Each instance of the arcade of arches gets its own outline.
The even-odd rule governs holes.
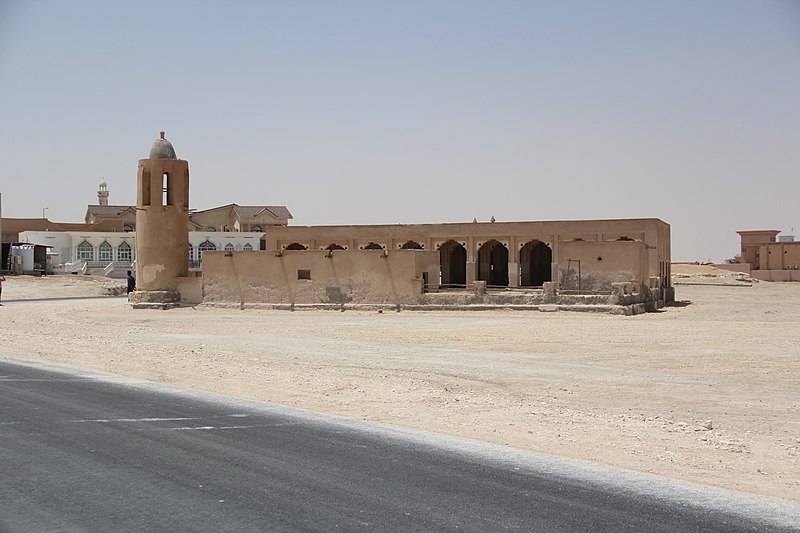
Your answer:
[[[535,240],[524,244],[520,250],[518,260],[520,278],[515,286],[526,287],[541,287],[544,283],[552,280],[551,268],[552,260],[552,250],[546,243]],[[477,280],[486,281],[488,286],[509,286],[509,250],[505,244],[493,239],[480,246],[477,256]],[[452,239],[440,246],[441,284],[447,286],[466,286],[467,252],[463,245]]]
[[[266,250],[299,249],[298,243],[307,250],[381,251],[384,255],[415,250],[424,253],[434,252],[438,258],[438,272],[428,272],[428,284],[446,287],[464,287],[483,280],[490,287],[542,287],[549,282],[573,281],[580,276],[582,288],[592,287],[608,291],[612,282],[634,280],[646,281],[657,276],[662,287],[671,287],[668,269],[663,266],[670,264],[670,229],[667,223],[654,219],[497,222],[476,222],[470,223],[273,227],[267,232],[261,247]],[[572,272],[580,263],[580,273]]]

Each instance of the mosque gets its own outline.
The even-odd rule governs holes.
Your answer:
[[[593,303],[604,298],[612,303],[657,308],[674,299],[670,278],[670,226],[659,219],[637,219],[527,222],[313,226],[288,226],[288,209],[275,207],[265,209],[276,217],[258,228],[264,231],[258,248],[203,249],[201,271],[190,274],[190,228],[197,215],[189,216],[189,162],[177,158],[174,148],[162,133],[151,148],[149,159],[139,160],[135,217],[138,285],[141,290],[133,298],[134,305],[177,305],[183,303],[218,303],[284,305],[384,305],[405,306],[465,303],[537,305],[588,296]],[[231,222],[233,229],[255,229],[242,220]]]
[[[163,307],[201,303],[222,305],[325,306],[389,305],[399,307],[457,305],[536,305],[602,304],[655,309],[675,299],[670,277],[670,225],[656,218],[561,221],[478,222],[429,224],[290,226],[291,214],[285,206],[227,205],[199,211],[189,209],[189,167],[162,132],[145,159],[138,160],[136,205],[109,205],[108,183],[99,181],[98,203],[87,207],[84,223],[40,228],[19,233],[29,242],[45,245],[67,265],[80,265],[83,272],[119,276],[135,265],[139,290],[132,300],[134,307]]]

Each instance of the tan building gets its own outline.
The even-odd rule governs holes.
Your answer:
[[[438,299],[431,293],[456,288],[455,299],[489,304],[510,301],[497,291],[517,290],[512,299],[524,304],[564,301],[570,293],[590,297],[583,302],[603,302],[656,308],[673,299],[670,277],[670,226],[659,219],[525,222],[388,225],[363,225],[292,227],[286,225],[291,216],[285,208],[245,208],[234,204],[194,214],[192,223],[204,231],[265,230],[260,250],[205,250],[201,277],[191,277],[188,267],[189,183],[188,162],[179,160],[163,133],[153,146],[148,159],[139,160],[136,215],[137,238],[136,243],[138,282],[142,291],[131,298],[135,307],[196,301],[244,304],[258,303],[283,305],[310,304],[382,304],[401,305],[430,304]]]
[[[343,251],[384,250],[388,253],[401,250],[422,250],[437,253],[440,269],[426,281],[430,285],[465,286],[477,281],[485,281],[489,287],[540,287],[546,282],[558,281],[561,288],[572,290],[610,290],[613,282],[658,278],[661,287],[670,287],[670,226],[659,219],[621,219],[617,220],[469,223],[434,224],[285,227],[272,228],[266,235],[266,250],[338,250]]]
[[[399,306],[509,305],[524,306],[590,304],[584,309],[616,307],[612,312],[638,312],[655,309],[675,299],[670,281],[669,226],[656,218],[623,220],[348,226],[276,227],[266,233],[266,251],[245,254],[210,252],[203,264],[202,290],[205,303],[267,304],[288,306],[322,304],[337,306],[372,304]]]
[[[752,277],[765,281],[800,281],[800,242],[794,240],[794,236],[788,235],[778,237],[781,230],[750,230],[746,231],[737,231],[741,239],[741,249],[738,262],[747,266]]]
[[[285,206],[241,206],[235,203],[210,209],[190,213],[190,220],[194,226],[193,231],[199,231],[214,232],[218,231],[229,232],[263,232],[274,226],[285,226],[293,217]]]

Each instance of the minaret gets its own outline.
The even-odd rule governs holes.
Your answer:
[[[104,178],[101,178],[101,180],[99,183],[99,189],[97,193],[98,198],[98,202],[100,206],[108,206],[108,201],[109,193],[107,189],[107,184]]]
[[[177,158],[173,147],[162,130],[159,138],[153,143],[149,159],[140,159],[138,165],[136,220],[136,290],[130,294],[135,307],[154,307],[165,308],[178,305],[180,299],[179,282],[186,279],[188,274],[189,174],[188,162]]]

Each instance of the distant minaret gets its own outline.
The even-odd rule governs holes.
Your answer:
[[[104,206],[108,206],[108,201],[109,193],[107,189],[107,184],[104,178],[101,178],[101,181],[99,183],[99,189],[97,193],[98,197],[98,201],[99,205]]]

